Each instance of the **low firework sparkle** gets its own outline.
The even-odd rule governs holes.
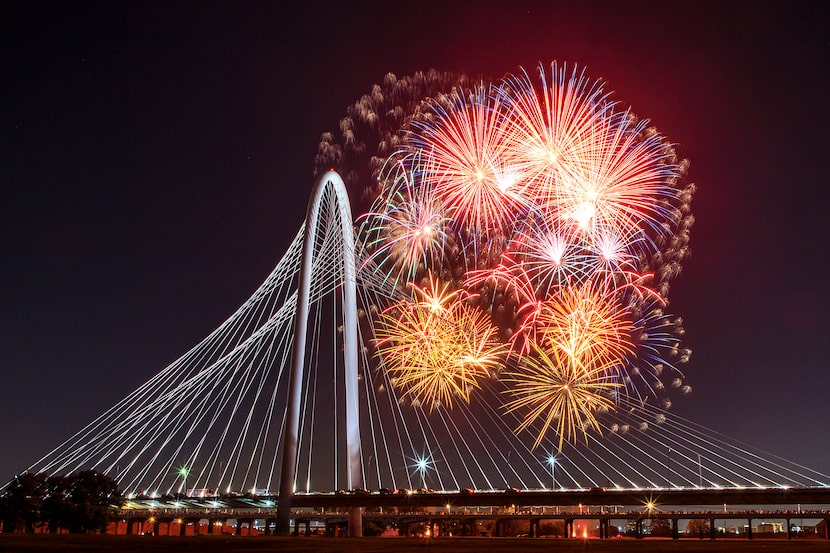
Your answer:
[[[378,359],[397,388],[419,405],[451,407],[454,399],[470,402],[474,392],[495,376],[503,384],[504,412],[520,414],[519,432],[533,432],[536,447],[547,439],[560,445],[599,430],[598,415],[614,409],[622,395],[645,401],[665,393],[664,380],[685,391],[679,366],[691,353],[679,346],[680,321],[665,314],[669,282],[688,253],[689,229],[693,221],[689,206],[695,188],[682,182],[686,167],[665,137],[611,99],[601,81],[589,81],[583,72],[553,63],[549,76],[541,65],[536,80],[526,72],[494,82],[456,88],[426,101],[400,135],[400,149],[389,157],[379,175],[380,191],[370,212],[364,216],[359,237],[366,260],[363,269],[381,276],[392,304],[377,317]]]

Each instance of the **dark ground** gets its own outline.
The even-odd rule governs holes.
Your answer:
[[[502,538],[447,538],[430,540],[403,538],[308,538],[197,536],[192,537],[87,535],[29,535],[8,534],[0,536],[0,552],[48,553],[59,552],[109,553],[120,552],[173,553],[183,552],[220,553],[275,551],[283,553],[304,553],[365,552],[370,553],[427,552],[431,553],[454,552],[469,552],[482,553],[491,551],[546,552],[660,552],[763,553],[830,552],[830,542],[822,540],[796,540],[788,542],[784,540],[723,540],[715,541],[685,540],[677,541],[654,539],[641,540],[625,539],[599,540],[595,539],[581,540]]]

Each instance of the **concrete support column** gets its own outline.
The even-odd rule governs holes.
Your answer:
[[[752,519],[750,518],[751,519],[747,519],[748,524],[747,525],[747,537],[750,541],[751,540],[753,539],[752,532],[752,528],[751,523]]]
[[[565,524],[565,538],[572,538],[573,536],[574,519],[566,519],[564,520]]]
[[[671,519],[672,525],[672,539],[677,540],[679,539],[679,521],[676,517]]]
[[[530,520],[529,536],[533,538],[539,538],[539,531],[540,521],[537,519],[533,520]]]
[[[787,520],[786,518],[787,534],[787,539],[788,541],[792,539],[792,533],[791,522],[789,518]]]
[[[362,517],[363,511],[363,507],[353,507],[349,509],[348,530],[348,536],[353,537],[362,537],[363,533]]]
[[[186,534],[187,525],[187,521],[183,519],[180,524],[180,531],[179,535],[181,536],[185,536]]]
[[[711,520],[710,518],[710,539],[715,541],[716,537],[716,527],[715,525],[716,519],[712,518]]]

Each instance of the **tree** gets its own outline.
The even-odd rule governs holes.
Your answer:
[[[108,522],[114,519],[115,510],[122,505],[123,499],[115,481],[105,475],[88,469],[74,475],[48,477],[43,474],[22,474],[10,483],[0,499],[0,517],[5,532],[34,532],[36,524],[46,524],[52,533],[63,529],[73,532],[93,532],[105,530]]]
[[[551,522],[541,523],[538,528],[539,536],[548,536],[565,537],[565,526],[564,521],[553,521]]]
[[[115,481],[107,476],[92,470],[87,470],[79,473],[73,477],[69,490],[69,500],[72,504],[74,515],[70,521],[70,532],[79,532],[90,533],[105,530],[107,525],[115,516],[114,510],[120,507],[123,503],[123,498]]]
[[[661,518],[650,519],[649,527],[651,535],[657,537],[672,537],[672,528],[670,520]]]
[[[3,523],[3,529],[7,532],[22,532],[33,533],[35,524],[41,521],[41,508],[44,495],[46,479],[45,475],[39,474],[26,473],[16,477],[10,484],[0,499],[0,518]]]
[[[73,516],[73,506],[70,501],[69,496],[72,483],[72,477],[59,475],[50,477],[46,480],[44,494],[41,509],[41,520],[47,524],[50,533],[55,533],[61,530],[66,530],[70,529],[70,522]]]
[[[686,534],[690,536],[696,536],[702,539],[705,536],[709,536],[710,528],[709,521],[705,519],[691,519],[688,523],[686,529]]]

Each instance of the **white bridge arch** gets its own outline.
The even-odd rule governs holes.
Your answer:
[[[320,177],[315,186],[307,209],[294,331],[287,406],[288,419],[284,434],[283,458],[278,505],[277,531],[285,536],[289,533],[291,502],[295,489],[296,466],[299,437],[300,408],[302,400],[309,304],[311,292],[315,258],[326,255],[324,251],[319,251],[315,239],[319,224],[324,194],[329,191],[334,193],[342,240],[342,275],[345,398],[346,408],[346,436],[348,488],[362,487],[358,398],[356,288],[355,245],[350,203],[342,178],[333,170]],[[351,535],[362,536],[362,522],[359,509],[355,509],[350,518],[349,530]]]

